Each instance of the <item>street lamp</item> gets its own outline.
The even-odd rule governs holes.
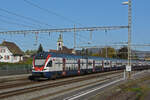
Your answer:
[[[128,5],[128,65],[126,67],[126,71],[130,72],[129,73],[129,79],[131,76],[131,72],[130,74],[131,70],[131,32],[132,18],[132,5],[131,7],[132,3],[131,1],[133,0],[129,0],[125,2],[123,2],[123,5]]]

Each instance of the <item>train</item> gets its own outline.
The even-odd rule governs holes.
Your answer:
[[[32,80],[36,78],[40,78],[55,79],[59,77],[72,76],[77,75],[81,75],[93,73],[111,71],[117,70],[121,70],[125,69],[128,62],[124,59],[119,59],[107,58],[91,56],[80,56],[72,54],[65,54],[50,52],[42,52],[37,54],[33,57],[32,76],[29,78]],[[141,69],[149,69],[150,63],[149,61],[133,60],[132,61],[132,70]]]

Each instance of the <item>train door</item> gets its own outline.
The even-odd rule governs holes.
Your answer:
[[[95,72],[95,60],[93,60],[93,72]]]
[[[62,73],[63,76],[67,75],[66,74],[65,68],[66,64],[66,59],[65,58],[61,59],[63,60]]]
[[[86,58],[86,72],[88,72],[88,58]]]
[[[104,60],[102,60],[102,72],[104,69]]]
[[[110,70],[112,70],[112,61],[110,61]]]
[[[78,59],[78,73],[80,76],[80,59]]]

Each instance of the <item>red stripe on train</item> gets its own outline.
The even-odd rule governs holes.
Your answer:
[[[43,71],[44,67],[45,67],[46,63],[51,56],[52,55],[48,55],[44,64],[42,67],[39,67],[35,66],[35,56],[33,59],[33,66],[36,72],[37,71]]]

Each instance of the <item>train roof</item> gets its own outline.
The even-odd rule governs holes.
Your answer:
[[[90,59],[101,60],[105,60],[118,61],[118,60],[123,62],[128,61],[126,59],[122,59],[112,58],[105,58],[101,57],[89,56],[80,56],[72,54],[64,54],[60,53],[48,52],[42,52],[35,55],[36,60],[37,59],[46,59],[48,55],[51,55],[51,57],[58,57],[62,58],[66,58],[70,59],[68,58],[81,59]],[[132,60],[134,62],[138,60]]]
[[[51,57],[55,57],[68,58],[80,59],[84,58],[84,59],[86,58],[91,59],[95,59],[100,60],[105,59],[101,57],[87,56],[80,56],[72,54],[65,54],[50,52],[42,52],[35,55],[36,60],[37,59],[40,58],[38,59],[42,58],[40,59],[45,58],[46,59],[48,55],[51,55]]]
[[[84,58],[82,59],[89,59],[102,60],[121,60],[123,59],[119,59],[105,58],[101,57],[89,56],[80,56],[72,54],[64,54],[60,53],[48,52],[42,52],[35,55],[36,60],[37,59],[42,59],[42,58],[46,59],[48,55],[51,55],[51,57],[55,57],[68,58],[80,59]]]

